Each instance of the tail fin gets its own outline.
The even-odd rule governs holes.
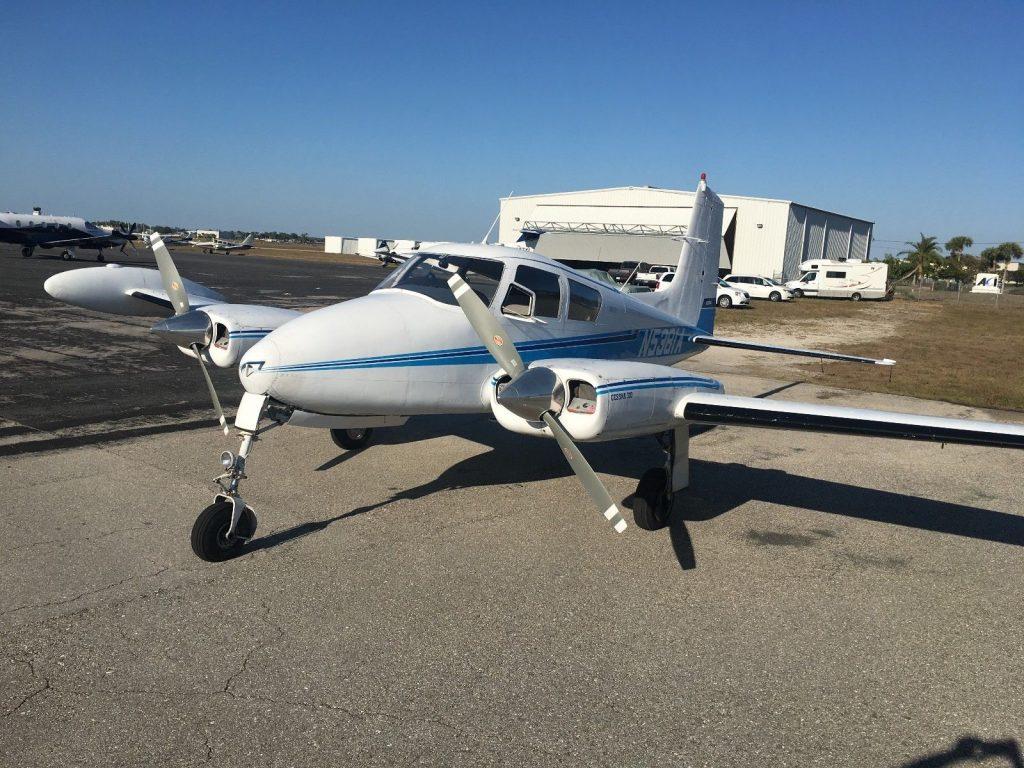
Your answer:
[[[242,245],[251,245],[251,244],[253,240],[253,235],[254,234],[250,233],[244,239],[241,244]]]
[[[687,325],[698,328],[709,334],[713,333],[724,206],[720,198],[707,186],[705,174],[702,174],[696,193],[690,221],[685,235],[675,276],[669,288],[652,294],[635,294],[636,297],[674,316]]]

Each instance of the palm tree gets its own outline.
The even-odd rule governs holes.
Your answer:
[[[972,237],[963,235],[953,236],[944,246],[949,256],[950,262],[957,280],[962,279],[966,271],[963,261],[965,250],[974,245]]]
[[[913,275],[916,284],[931,271],[941,258],[941,247],[937,243],[937,238],[924,236],[922,232],[920,240],[916,242],[906,242],[910,249],[899,252],[899,256],[906,256],[905,262],[912,267],[903,277]]]

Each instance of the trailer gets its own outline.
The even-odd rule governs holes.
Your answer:
[[[833,261],[817,259],[801,264],[802,275],[799,279],[787,282],[784,286],[797,297],[806,296],[815,296],[827,298],[845,298],[857,301],[864,299],[886,299],[890,294],[887,283],[888,265],[880,262],[842,261]]]

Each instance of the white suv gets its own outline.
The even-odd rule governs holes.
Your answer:
[[[733,287],[748,293],[751,298],[760,299],[768,299],[772,301],[784,301],[789,300],[793,297],[791,292],[783,285],[771,279],[757,276],[727,275],[723,280]]]

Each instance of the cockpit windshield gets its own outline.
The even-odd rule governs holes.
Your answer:
[[[442,254],[422,254],[410,260],[378,285],[378,289],[395,288],[413,291],[445,304],[456,305],[457,301],[447,283],[452,273],[458,272],[479,297],[489,306],[494,298],[504,270],[504,263],[494,260]]]

